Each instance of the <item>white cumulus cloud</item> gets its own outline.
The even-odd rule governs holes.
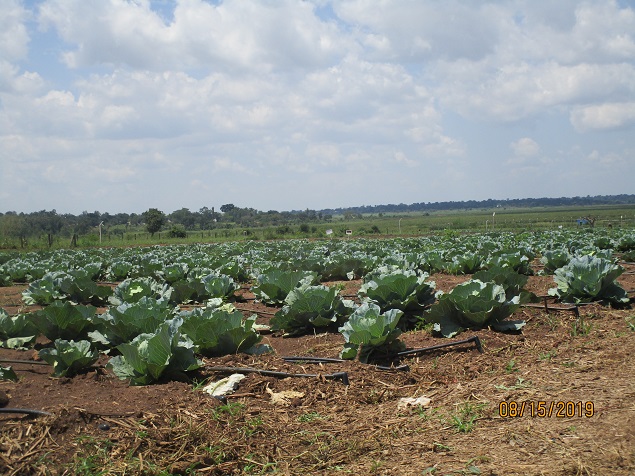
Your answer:
[[[541,149],[538,143],[532,139],[527,137],[524,137],[510,144],[511,149],[515,155],[523,157],[531,157],[535,156],[539,154]]]
[[[606,103],[602,104],[577,107],[573,109],[570,115],[571,121],[574,126],[579,132],[583,132],[591,130],[600,130],[627,127],[635,125],[635,102],[624,102],[622,103]]]

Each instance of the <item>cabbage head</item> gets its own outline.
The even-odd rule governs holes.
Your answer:
[[[450,292],[446,294],[438,293],[438,300],[424,316],[425,322],[434,323],[434,330],[446,337],[452,337],[466,329],[478,329],[489,326],[497,330],[519,330],[525,325],[524,321],[503,321],[517,310],[524,300],[520,294],[508,299],[504,287],[493,282],[484,282],[477,279],[473,279],[458,285]]]

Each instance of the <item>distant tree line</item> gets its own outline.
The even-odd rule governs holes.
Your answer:
[[[561,206],[585,206],[615,204],[635,204],[635,195],[615,195],[611,196],[598,196],[550,198],[436,202],[432,203],[394,204],[317,210],[261,211],[251,208],[242,208],[230,203],[222,205],[217,213],[214,208],[203,207],[197,211],[182,208],[167,214],[153,207],[141,214],[132,213],[84,212],[78,215],[57,213],[54,209],[50,211],[45,210],[29,213],[19,213],[12,211],[0,214],[0,239],[18,241],[23,248],[31,238],[48,239],[50,245],[54,236],[70,237],[103,231],[116,234],[144,230],[153,235],[157,232],[166,231],[172,236],[185,236],[188,231],[199,231],[220,228],[243,228],[278,227],[282,230],[291,225],[300,225],[301,231],[307,231],[311,224],[331,221],[334,215],[340,215],[347,219],[361,218],[363,214],[377,214],[411,212],[427,212],[462,209],[515,208]]]
[[[70,237],[103,231],[116,234],[144,230],[152,235],[165,229],[173,236],[185,236],[188,231],[210,230],[218,228],[226,228],[239,227],[246,228],[276,226],[288,226],[294,224],[304,224],[332,220],[331,215],[311,210],[296,212],[261,211],[251,208],[243,208],[230,204],[224,204],[217,213],[214,208],[204,207],[197,211],[191,211],[186,207],[167,214],[153,207],[142,214],[130,213],[109,214],[97,211],[91,212],[84,211],[80,215],[66,214],[59,214],[56,210],[27,213],[19,213],[12,211],[0,214],[0,236],[6,240],[18,241],[22,247],[26,246],[28,240],[34,238],[46,238],[50,244],[55,236]]]
[[[489,209],[498,207],[507,208],[520,208],[566,206],[582,206],[635,204],[635,195],[622,194],[618,195],[575,197],[511,199],[499,200],[490,199],[479,201],[472,200],[466,201],[424,202],[408,204],[403,203],[371,206],[364,206],[329,209],[320,210],[322,214],[341,215],[348,215],[413,212],[427,212],[457,210]]]

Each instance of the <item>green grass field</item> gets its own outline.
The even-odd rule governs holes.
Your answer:
[[[347,220],[342,217],[336,217],[329,223],[308,224],[308,232],[302,232],[298,224],[278,227],[244,228],[222,223],[226,228],[217,228],[213,230],[189,231],[187,238],[170,238],[166,230],[152,236],[142,228],[121,233],[105,232],[102,237],[101,246],[129,246],[168,243],[223,242],[229,241],[266,240],[297,238],[326,238],[327,229],[334,231],[331,237],[346,237],[346,230],[351,230],[351,237],[413,236],[446,233],[472,233],[504,231],[519,232],[563,228],[578,228],[577,220],[582,217],[595,217],[595,228],[635,227],[635,206],[616,206],[568,207],[503,208],[470,210],[453,210],[428,214],[416,213],[369,215]],[[98,233],[79,236],[79,247],[100,245]],[[56,238],[55,247],[67,247],[69,240],[64,238]]]
[[[432,213],[370,214],[348,219],[336,215],[331,222],[307,223],[301,228],[300,224],[253,228],[244,228],[231,223],[219,223],[219,227],[211,230],[187,231],[187,238],[170,238],[168,231],[162,231],[152,236],[142,227],[135,228],[103,230],[101,242],[97,230],[78,237],[77,247],[110,246],[136,246],[169,243],[199,243],[256,240],[272,240],[296,238],[321,239],[319,238],[411,236],[451,233],[517,232],[579,227],[577,220],[582,217],[594,217],[596,229],[625,228],[635,228],[635,205],[612,206],[501,208],[470,210],[452,210]],[[29,238],[27,249],[50,249],[43,235],[40,239]],[[70,236],[54,236],[52,248],[70,248]],[[3,237],[2,249],[17,249],[19,244]],[[330,235],[325,234],[329,229],[334,232]],[[352,233],[347,236],[347,229]]]

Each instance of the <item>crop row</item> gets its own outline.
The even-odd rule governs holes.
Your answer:
[[[262,344],[254,316],[245,318],[232,304],[241,285],[249,285],[259,302],[282,307],[269,322],[270,329],[288,336],[299,335],[319,329],[339,331],[346,341],[340,357],[367,362],[393,356],[405,348],[399,337],[402,331],[430,324],[439,335],[451,337],[465,329],[488,327],[503,331],[519,331],[525,322],[506,320],[522,304],[537,298],[523,288],[532,273],[554,274],[555,287],[549,292],[563,302],[601,301],[615,305],[628,305],[629,297],[615,280],[624,269],[616,263],[619,256],[628,260],[635,249],[635,235],[621,229],[612,236],[560,230],[538,233],[454,236],[382,240],[291,241],[270,243],[250,242],[216,245],[164,246],[129,249],[97,249],[0,256],[0,282],[6,285],[16,282],[30,283],[23,295],[24,304],[41,304],[44,309],[12,316],[0,310],[0,337],[3,346],[17,348],[32,345],[38,335],[44,335],[53,343],[39,352],[43,359],[53,364],[55,376],[70,375],[95,361],[103,351],[111,355],[108,367],[118,376],[140,386],[166,376],[193,370],[200,365],[196,355],[214,356],[242,352],[258,353],[272,350]],[[435,292],[435,283],[427,278],[434,272],[472,275],[471,279],[446,293]],[[362,278],[357,303],[342,297],[337,286],[325,286],[322,282]],[[199,304],[194,310],[181,310],[181,304]],[[539,256],[541,267],[531,266]],[[1,372],[11,377],[8,367]],[[100,314],[96,306],[106,308]]]

